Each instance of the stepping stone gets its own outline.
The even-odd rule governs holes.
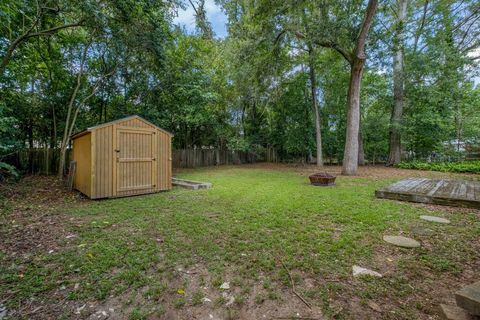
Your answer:
[[[434,222],[448,224],[450,223],[450,220],[444,218],[433,216],[425,215],[421,215],[420,218],[421,219],[432,222]]]
[[[224,282],[220,287],[220,289],[227,290],[231,289],[230,288],[230,286],[229,282]]]
[[[353,276],[355,277],[359,276],[368,275],[375,277],[382,277],[382,274],[379,273],[375,271],[371,270],[355,265],[353,265],[352,268]]]
[[[433,230],[428,228],[425,228],[421,226],[413,226],[411,229],[412,233],[422,236],[429,235],[433,233]]]
[[[388,236],[383,236],[383,240],[387,242],[396,246],[407,248],[413,248],[420,247],[420,243],[417,241],[413,239],[401,236],[390,236],[386,235]]]
[[[473,315],[480,316],[480,281],[463,288],[455,293],[456,302],[458,306],[464,309],[468,312]]]
[[[452,305],[448,305],[442,304],[440,305],[442,318],[446,320],[473,320],[473,317],[469,314],[463,309],[459,307]]]

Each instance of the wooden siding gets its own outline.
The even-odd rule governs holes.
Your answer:
[[[108,126],[93,130],[94,138],[94,142],[92,146],[94,163],[94,167],[92,173],[94,183],[93,185],[92,198],[102,198],[111,197],[113,193],[113,187],[112,180],[114,155],[113,138],[113,126]]]
[[[73,159],[77,162],[74,180],[74,186],[77,190],[90,197],[91,197],[91,155],[91,134],[87,134],[78,138],[73,141]]]
[[[150,129],[156,129],[156,128],[138,118],[132,118],[121,122],[117,124],[119,125],[129,127],[143,128]]]
[[[157,163],[158,167],[157,171],[158,177],[158,184],[157,189],[158,191],[169,190],[172,188],[172,159],[171,140],[171,136],[162,131],[158,130],[158,148],[159,160]]]

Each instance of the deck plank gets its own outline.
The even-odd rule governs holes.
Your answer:
[[[393,191],[397,191],[395,190],[402,191],[407,191],[407,192],[415,188],[427,179],[411,178],[403,180],[402,180],[390,186],[390,190]]]
[[[476,183],[475,185],[474,183],[474,187],[475,193],[474,191],[475,196],[475,200],[476,200],[480,201],[480,183]]]
[[[475,185],[472,181],[468,181],[466,185],[467,187],[466,198],[470,200],[475,200]]]
[[[393,184],[380,189],[374,192],[377,198],[382,198],[396,200],[436,204],[465,207],[480,208],[480,181],[446,180],[437,180],[422,178],[409,178],[397,182]]]

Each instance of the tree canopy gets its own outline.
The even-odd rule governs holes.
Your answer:
[[[87,127],[133,114],[137,114],[174,133],[174,148],[224,148],[262,153],[265,148],[274,148],[282,160],[293,160],[344,163],[344,173],[355,174],[356,164],[384,162],[395,165],[403,158],[424,158],[439,154],[444,158],[454,158],[467,147],[480,145],[480,67],[480,5],[477,1],[431,0],[329,1],[217,0],[216,5],[221,7],[228,20],[226,38],[217,37],[208,17],[205,0],[158,0],[94,1],[50,0],[44,1],[13,0],[0,2],[0,156],[22,148],[48,147],[67,149],[70,135]],[[195,13],[196,32],[189,32],[174,22],[175,14],[189,6]]]

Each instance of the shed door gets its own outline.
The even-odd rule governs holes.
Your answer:
[[[155,156],[156,152],[156,134],[155,130],[134,128],[120,128],[116,130],[117,138],[117,146],[115,150],[117,156],[116,173],[116,196],[140,193],[154,192],[157,183],[156,174],[156,160]]]

